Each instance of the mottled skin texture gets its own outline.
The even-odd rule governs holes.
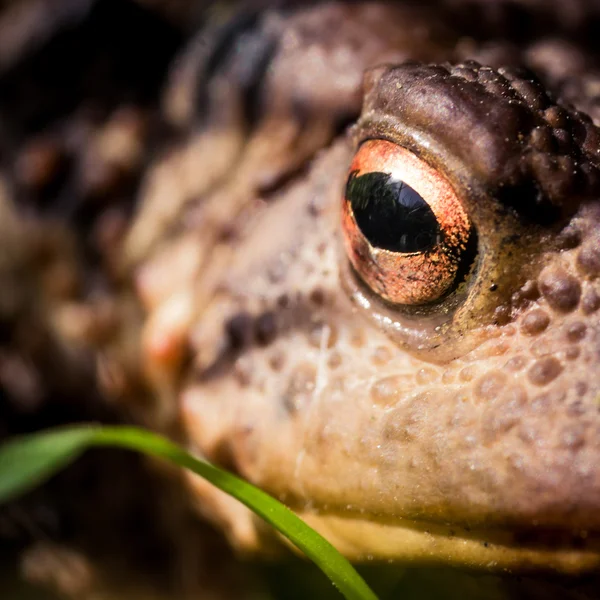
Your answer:
[[[600,145],[597,74],[592,56],[567,40],[541,36],[529,41],[475,41],[446,32],[430,13],[382,3],[339,3],[255,14],[220,33],[209,33],[178,67],[166,103],[171,119],[184,129],[196,122],[194,132],[148,175],[140,211],[128,238],[127,259],[148,314],[143,337],[146,372],[163,404],[156,425],[166,428],[180,419],[188,447],[234,470],[282,500],[322,531],[352,559],[433,560],[496,568],[586,570],[600,564],[600,276]],[[360,282],[349,266],[341,243],[340,200],[353,153],[362,140],[384,138],[412,151],[448,178],[477,230],[477,256],[468,279],[440,303],[418,308],[388,306]],[[268,532],[245,510],[197,480],[191,482],[204,512],[222,525],[236,546],[251,551],[268,544]],[[595,10],[581,4],[562,25],[577,30],[577,10]],[[219,39],[236,40],[236,53],[223,51]]]

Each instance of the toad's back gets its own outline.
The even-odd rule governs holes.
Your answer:
[[[538,8],[555,26],[552,39],[534,27],[527,43],[494,39],[480,43],[455,35],[426,12],[394,3],[335,3],[245,14],[206,34],[176,69],[166,106],[172,122],[193,133],[148,175],[142,206],[128,239],[128,256],[149,315],[143,336],[146,370],[165,406],[176,406],[191,447],[224,464],[286,502],[352,558],[433,559],[484,565],[586,569],[598,564],[600,554],[600,326],[600,134],[592,120],[599,118],[597,57],[568,40],[591,16],[575,7]],[[246,511],[196,480],[193,484],[203,505],[241,547],[257,548],[266,534]]]

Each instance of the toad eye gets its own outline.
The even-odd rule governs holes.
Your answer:
[[[474,232],[467,214],[449,182],[433,168],[411,152],[391,142],[383,140],[368,140],[360,146],[351,165],[343,202],[342,219],[346,251],[355,271],[374,292],[389,302],[404,305],[419,305],[437,301],[454,288],[463,269],[470,241]]]

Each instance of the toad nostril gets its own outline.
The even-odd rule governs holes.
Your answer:
[[[240,349],[249,346],[253,342],[254,336],[254,319],[248,312],[240,312],[228,320],[225,325],[225,329],[230,345],[234,349]]]
[[[274,312],[268,311],[257,317],[256,322],[255,321],[256,338],[259,344],[266,345],[273,341],[277,334],[277,320]]]
[[[247,348],[255,343],[265,346],[272,342],[277,335],[278,330],[278,326],[276,314],[272,311],[267,311],[256,317],[245,311],[241,311],[228,320],[225,325],[225,329],[229,344],[232,349],[237,350]]]

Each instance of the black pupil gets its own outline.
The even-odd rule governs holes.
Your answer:
[[[351,204],[356,222],[362,233],[373,247],[396,252],[411,253],[424,251],[436,245],[439,241],[440,232],[436,217],[427,203],[415,190],[402,181],[395,179],[389,174],[381,172],[370,172],[359,176],[353,171],[349,177],[346,188],[346,199]]]

